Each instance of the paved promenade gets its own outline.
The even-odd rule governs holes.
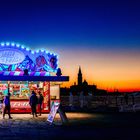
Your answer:
[[[33,119],[31,114],[12,114],[13,119],[9,120],[7,114],[5,119],[2,119],[2,115],[0,121],[0,140],[21,140],[19,139],[26,140],[47,140],[60,139],[71,140],[75,139],[96,140],[102,139],[103,140],[117,140],[121,139],[126,140],[139,140],[140,138],[140,114],[131,113],[127,114],[104,114],[96,113],[92,114],[86,113],[67,113],[67,116],[69,120],[69,124],[67,125],[62,125],[61,122],[59,115],[57,113],[54,123],[56,125],[49,125],[47,121],[46,122],[47,116],[47,114],[43,114],[43,115]]]

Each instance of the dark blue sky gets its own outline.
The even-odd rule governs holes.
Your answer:
[[[140,2],[137,0],[88,0],[0,0],[0,41],[14,41],[28,46],[33,49],[40,48],[44,48],[49,51],[52,51],[60,56],[59,59],[59,66],[62,70],[63,75],[70,75],[70,82],[63,83],[63,86],[69,86],[74,83],[78,79],[76,79],[79,66],[80,65],[82,69],[83,77],[85,79],[91,84],[95,83],[98,86],[102,88],[129,89],[139,89],[140,77],[140,37]]]
[[[78,46],[82,45],[86,46],[103,46],[101,47],[110,46],[132,47],[133,46],[137,48],[140,44],[140,2],[135,1],[123,0],[97,0],[96,2],[93,0],[1,0],[0,7],[0,41],[14,41],[29,45],[29,46],[46,44],[47,45],[65,45],[63,46],[71,45]]]

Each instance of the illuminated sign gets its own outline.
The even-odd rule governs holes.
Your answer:
[[[3,64],[9,65],[12,64],[17,64],[21,62],[25,59],[25,56],[23,52],[19,50],[15,49],[14,49],[2,48],[4,49],[0,49],[0,63]]]
[[[29,104],[29,101],[19,101],[21,102],[15,101],[11,101],[11,108],[31,108]]]
[[[57,72],[58,66],[58,58],[56,54],[50,53],[44,50],[39,50],[33,51],[28,48],[27,48],[23,45],[7,42],[5,43],[0,43],[0,71],[4,71],[5,72],[9,71],[12,72],[21,72],[25,70],[26,69],[28,69],[29,72],[36,72],[35,75],[35,76],[39,76],[43,72]],[[10,73],[6,73],[6,75],[11,75]],[[17,73],[13,74],[16,75],[16,74]]]

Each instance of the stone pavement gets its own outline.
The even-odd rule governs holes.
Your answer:
[[[46,121],[47,119],[48,114],[42,114],[42,115],[35,118],[31,117],[33,116],[29,114],[12,114],[13,119],[8,119],[8,115],[6,113],[5,119],[2,119],[2,115],[1,114],[0,125],[0,140],[8,140],[31,139],[35,140],[38,139],[42,140],[47,139],[58,139],[60,136],[62,139],[63,135],[64,126],[62,126],[62,122],[61,122],[59,114],[56,115],[54,122],[55,123],[51,125]],[[90,114],[76,113],[67,113],[67,117],[69,118],[70,122],[77,120],[83,119],[86,118],[91,118],[91,116]],[[65,127],[67,127],[66,125]]]
[[[69,119],[69,124],[67,125],[62,125],[59,115],[57,114],[53,125],[48,124],[47,119],[48,114],[43,114],[43,115],[33,119],[31,114],[12,114],[13,119],[9,120],[7,114],[5,119],[0,118],[0,140],[52,140],[56,139],[75,140],[73,139],[80,140],[82,139],[89,140],[132,140],[130,139],[139,140],[140,138],[140,114],[120,114],[122,113],[116,114],[108,114],[96,113],[92,114],[86,113],[67,113],[68,121]]]

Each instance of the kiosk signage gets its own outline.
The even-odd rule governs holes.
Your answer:
[[[60,104],[59,102],[53,102],[52,105],[51,110],[48,116],[47,121],[51,123],[52,123],[54,119]]]

